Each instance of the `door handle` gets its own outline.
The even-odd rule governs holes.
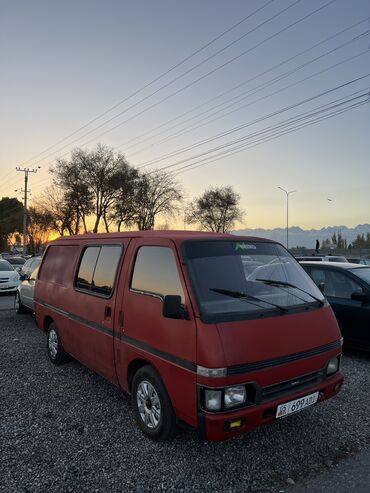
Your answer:
[[[122,330],[124,323],[124,312],[121,310],[119,313],[118,320],[118,324],[120,329],[121,328]]]
[[[111,308],[110,306],[106,306],[104,312],[104,318],[110,318],[111,316]]]

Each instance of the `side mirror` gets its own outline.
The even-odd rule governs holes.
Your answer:
[[[318,285],[319,290],[323,293],[324,293],[325,285],[325,283],[324,282],[320,282]]]
[[[351,294],[351,300],[359,301],[363,303],[370,303],[370,295],[366,293],[360,292],[355,292]]]
[[[177,295],[165,295],[163,302],[163,309],[162,313],[164,317],[168,318],[179,319],[183,319],[187,318],[187,314],[183,307],[181,303],[181,297]]]

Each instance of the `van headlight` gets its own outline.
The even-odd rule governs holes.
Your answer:
[[[330,359],[326,369],[326,375],[331,375],[337,372],[339,368],[339,359],[338,357],[334,357]]]
[[[239,385],[237,386],[228,387],[225,389],[224,398],[224,404],[226,408],[229,408],[243,404],[246,400],[246,389],[244,385]]]
[[[222,398],[222,391],[220,390],[206,389],[205,392],[205,406],[207,410],[213,411],[217,411],[221,410]]]

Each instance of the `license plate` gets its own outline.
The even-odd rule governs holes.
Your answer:
[[[2,284],[1,286],[0,284],[1,289],[8,289],[9,285],[7,284]]]
[[[298,399],[296,399],[280,405],[277,407],[276,418],[280,418],[299,411],[303,409],[316,403],[318,399],[319,391],[315,393],[311,394]]]

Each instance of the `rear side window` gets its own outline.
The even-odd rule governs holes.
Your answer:
[[[51,283],[59,284],[65,287],[72,283],[73,277],[73,272],[79,248],[77,245],[50,245],[47,249],[43,258],[39,273],[39,279],[46,282]]]
[[[122,251],[122,245],[104,245],[102,246],[95,246],[87,247],[83,252],[76,279],[76,288],[87,291],[91,294],[96,294],[106,297],[110,297],[113,291],[118,267]]]
[[[137,254],[132,278],[131,287],[134,290],[145,293],[158,295],[162,297],[169,295],[177,295],[181,296],[182,303],[184,303],[184,295],[173,251],[169,248],[165,247],[149,246],[144,246],[139,249]]]

